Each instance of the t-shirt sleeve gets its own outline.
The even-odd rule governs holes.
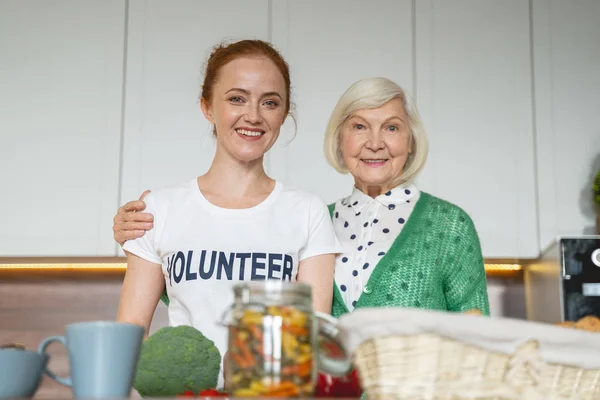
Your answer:
[[[309,225],[307,241],[304,246],[299,252],[299,261],[318,255],[329,254],[336,254],[343,251],[336,235],[327,205],[323,201],[318,198],[312,198],[309,207]]]
[[[155,239],[156,235],[157,223],[158,218],[157,213],[156,200],[154,195],[151,193],[144,198],[146,205],[145,213],[149,213],[154,215],[154,223],[152,228],[146,232],[142,237],[135,239],[126,241],[123,246],[123,250],[136,255],[146,260],[156,264],[162,264],[162,261],[159,255]]]

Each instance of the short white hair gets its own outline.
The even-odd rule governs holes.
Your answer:
[[[351,85],[341,97],[333,110],[326,129],[324,143],[324,150],[325,156],[330,165],[342,174],[349,172],[343,160],[341,149],[341,129],[346,120],[360,109],[374,109],[382,106],[393,99],[400,99],[403,105],[408,118],[412,151],[408,157],[398,184],[412,181],[424,167],[428,154],[428,139],[415,104],[406,94],[401,87],[389,79],[381,77],[374,77],[361,80]]]

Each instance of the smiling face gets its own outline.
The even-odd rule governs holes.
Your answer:
[[[273,146],[279,135],[280,129],[286,117],[286,88],[283,76],[275,64],[267,58],[261,57],[242,57],[229,62],[221,68],[215,85],[210,104],[203,98],[201,102],[202,111],[208,120],[215,125],[217,134],[217,152],[225,152],[234,159],[243,162],[261,160],[265,153]]]
[[[343,162],[354,178],[356,187],[365,193],[371,195],[376,195],[384,193],[398,185],[401,176],[412,148],[411,135],[408,117],[401,100],[396,98],[375,109],[361,109],[352,114],[343,124],[341,128],[341,141],[340,146]]]

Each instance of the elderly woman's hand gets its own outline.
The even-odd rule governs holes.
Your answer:
[[[147,190],[142,194],[138,200],[129,202],[118,209],[118,211],[113,220],[114,240],[122,246],[127,240],[135,239],[143,236],[145,232],[153,227],[153,215],[151,214],[140,212],[145,209],[146,205],[143,201],[143,198],[151,191]]]

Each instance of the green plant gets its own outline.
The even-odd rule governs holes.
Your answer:
[[[163,327],[149,337],[142,345],[133,386],[142,397],[172,397],[190,391],[197,393],[203,390],[216,388],[220,371],[221,354],[212,341],[204,336],[201,332],[190,326]]]
[[[599,170],[594,180],[593,187],[592,186],[593,194],[593,199],[596,206],[600,207],[600,172]]]

